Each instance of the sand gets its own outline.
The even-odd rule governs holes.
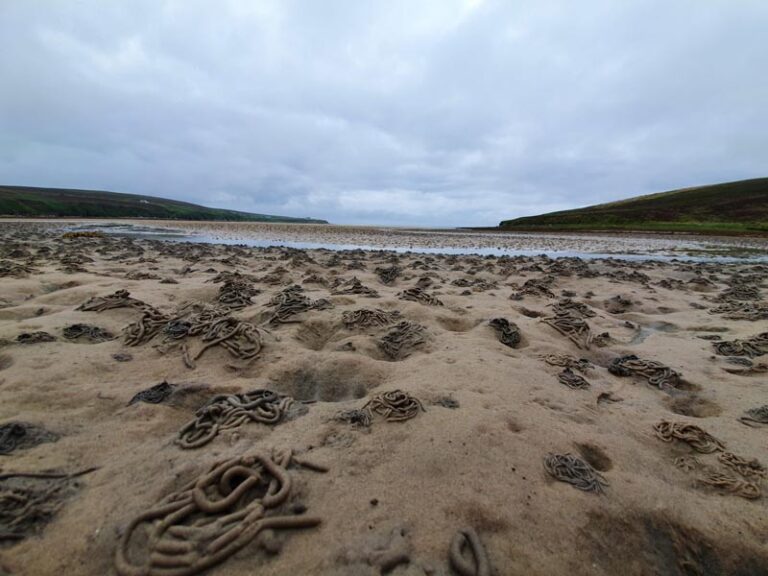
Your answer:
[[[660,420],[698,425],[738,456],[768,462],[768,427],[749,427],[738,420],[745,411],[767,403],[765,356],[751,359],[756,370],[734,373],[743,367],[716,353],[713,339],[745,339],[766,331],[767,320],[733,320],[711,312],[732,285],[752,287],[752,301],[765,304],[767,265],[457,256],[248,248],[109,238],[64,238],[56,227],[4,222],[0,250],[0,340],[0,424],[25,421],[57,437],[0,456],[0,473],[53,471],[67,474],[97,468],[69,482],[51,519],[16,541],[0,541],[0,574],[112,575],[119,541],[130,521],[222,459],[286,449],[329,468],[326,474],[293,466],[288,471],[294,482],[290,503],[323,520],[319,526],[275,533],[271,543],[259,537],[206,573],[231,575],[450,575],[449,546],[460,529],[475,529],[496,575],[613,574],[768,574],[768,520],[766,496],[750,500],[700,482],[706,469],[725,470],[715,454],[699,454],[682,442],[663,443],[653,431]],[[255,325],[264,345],[252,361],[235,358],[220,346],[209,348],[189,369],[179,348],[159,352],[160,337],[128,347],[121,331],[142,314],[133,307],[90,312],[76,309],[91,298],[120,290],[170,316],[186,302],[215,304],[221,284],[209,281],[222,271],[240,271],[259,292],[230,316]],[[179,431],[214,394],[246,392],[261,387],[293,397],[301,410],[275,425],[252,422],[221,433],[201,448],[184,450],[175,443]],[[368,428],[335,419],[341,411],[359,409],[374,396],[399,388],[418,399],[425,409],[404,422],[389,422],[377,415]],[[582,491],[547,474],[543,462],[549,453],[577,455],[589,464],[608,482],[603,494]],[[587,306],[592,343],[583,349],[543,321],[566,296]],[[638,376],[620,377],[607,370],[614,359],[631,354],[661,363],[683,376],[675,386],[660,390]],[[394,361],[376,344],[399,319],[424,326],[424,341]],[[273,296],[296,283],[311,302],[329,301],[280,323],[270,323]],[[558,381],[562,369],[541,359],[550,353],[588,359],[594,367],[582,373],[590,387],[575,390]],[[350,328],[343,323],[343,313],[363,308],[400,312],[400,318],[387,327]],[[161,404],[128,403],[135,394],[165,380],[184,392]],[[80,322],[115,334],[115,339],[92,343],[64,339],[63,328]],[[515,348],[502,344],[489,320],[502,317],[517,325],[521,337]],[[443,305],[431,305],[397,296],[421,282],[425,292]],[[354,276],[380,296],[340,294]],[[40,331],[54,335],[55,341],[19,345],[17,336]],[[400,272],[390,285],[382,282],[375,268],[399,267]],[[675,459],[695,456],[704,469],[683,470]],[[524,289],[529,280],[542,280],[552,296]],[[200,338],[188,338],[191,351],[200,349]]]
[[[310,225],[262,222],[202,222],[129,219],[117,220],[62,219],[48,222],[47,227],[94,229],[103,227],[135,233],[144,230],[155,233],[163,231],[195,241],[265,245],[269,243],[291,245],[300,248],[314,248],[318,244],[347,248],[391,249],[401,251],[446,251],[450,253],[477,253],[483,255],[525,254],[530,255],[548,254],[561,256],[604,255],[671,257],[740,257],[760,257],[768,261],[768,238],[756,236],[705,236],[687,233],[544,233],[481,231],[466,229],[431,229],[400,227],[337,225]],[[25,223],[32,226],[39,225],[40,220],[8,219],[8,223]]]

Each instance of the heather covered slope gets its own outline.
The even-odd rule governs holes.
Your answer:
[[[636,197],[624,200],[582,208],[502,221],[499,227],[511,230],[592,230],[603,229],[669,231],[720,232],[768,232],[768,177],[678,190]]]
[[[205,207],[190,203],[148,196],[89,190],[11,186],[0,186],[0,216],[35,217],[131,218],[175,219],[194,220],[288,222],[307,223],[326,221],[303,218],[258,214]]]

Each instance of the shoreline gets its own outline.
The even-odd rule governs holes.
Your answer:
[[[524,227],[512,229],[497,227],[473,226],[437,227],[381,225],[367,224],[337,224],[325,222],[255,221],[198,220],[126,217],[109,218],[105,217],[62,217],[58,216],[44,217],[0,216],[0,223],[6,221],[50,222],[61,221],[106,222],[129,222],[136,221],[182,223],[194,223],[214,225],[243,224],[269,224],[295,226],[327,226],[342,229],[381,229],[420,232],[457,232],[504,234],[545,234],[606,235],[668,236],[673,237],[680,236],[706,238],[727,238],[738,237],[760,239],[768,239],[768,232],[753,231],[701,230],[655,230],[607,228],[598,228],[581,229],[550,227]]]
[[[427,253],[444,249],[449,252],[456,249],[473,250],[480,254],[505,255],[543,253],[559,253],[563,256],[594,254],[635,257],[644,255],[668,258],[677,256],[703,258],[711,257],[768,258],[768,238],[727,237],[657,234],[615,234],[476,232],[464,230],[325,225],[321,224],[219,222],[100,219],[71,219],[50,221],[17,219],[6,223],[28,223],[44,227],[79,226],[108,227],[111,222],[119,225],[157,227],[187,234],[194,241],[237,243],[261,242],[306,243],[316,247],[320,245],[358,247],[369,249],[426,249]]]

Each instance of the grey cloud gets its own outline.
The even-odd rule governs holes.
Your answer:
[[[158,195],[223,207],[271,213],[323,217],[335,222],[440,225],[492,225],[502,219],[690,185],[766,175],[764,151],[768,148],[768,80],[763,72],[768,52],[763,36],[768,20],[768,4],[757,1],[614,2],[610,1],[513,3],[496,0],[364,3],[351,1],[205,1],[145,0],[133,2],[6,0],[0,4],[0,79],[0,180],[5,183],[98,188]]]

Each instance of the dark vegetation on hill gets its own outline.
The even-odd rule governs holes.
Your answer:
[[[204,207],[195,204],[148,196],[89,190],[27,187],[19,186],[0,186],[0,216],[11,217],[67,217],[90,218],[135,218],[226,221],[325,223],[324,220],[267,215]]]
[[[619,230],[720,233],[768,233],[768,177],[713,185],[689,188],[636,197],[624,200],[582,208],[502,221],[498,227],[507,230]]]

